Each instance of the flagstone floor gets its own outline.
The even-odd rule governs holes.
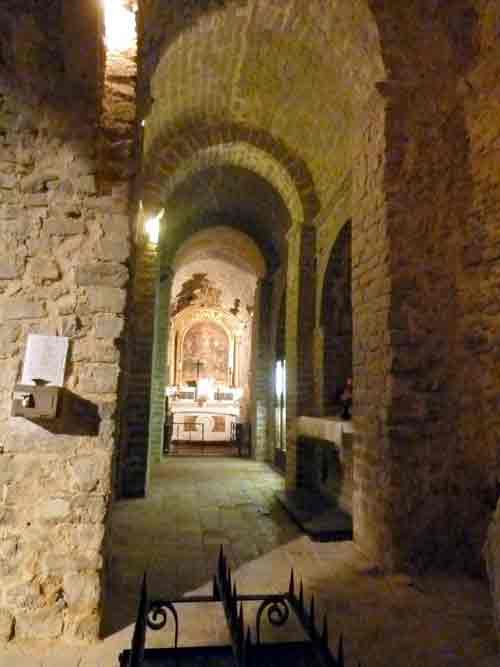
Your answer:
[[[351,543],[313,543],[295,527],[273,496],[283,485],[283,479],[264,464],[236,458],[173,458],[158,467],[147,499],[121,501],[115,505],[112,517],[112,549],[103,641],[91,646],[9,645],[0,651],[0,667],[110,667],[118,664],[118,653],[129,645],[142,575],[146,570],[150,596],[180,597],[189,593],[209,593],[219,547],[223,545],[240,592],[247,593],[281,592],[287,589],[291,568],[303,581],[307,597],[314,593],[317,615],[328,614],[332,648],[343,633],[347,666],[392,667],[500,667],[494,635],[489,596],[485,582],[439,573],[416,578],[400,575],[385,576]],[[217,643],[226,640],[224,620],[217,604],[202,612],[199,605],[187,605],[180,618],[180,644]],[[172,637],[163,633],[150,633],[150,644],[168,644]],[[291,626],[280,631],[291,634],[297,631]]]

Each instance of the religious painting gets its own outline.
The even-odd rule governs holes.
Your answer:
[[[203,321],[195,324],[190,328],[184,338],[182,350],[182,382],[197,381],[203,378],[209,378],[216,383],[227,384],[228,374],[229,340],[227,335],[223,329],[215,323]]]

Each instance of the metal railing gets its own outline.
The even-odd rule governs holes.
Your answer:
[[[330,651],[328,626],[326,614],[318,628],[314,595],[307,606],[302,582],[297,592],[295,577],[292,569],[288,591],[276,594],[239,595],[233,575],[221,548],[213,585],[212,595],[192,596],[175,600],[149,599],[146,578],[144,574],[136,622],[131,647],[120,654],[120,667],[142,667],[148,664],[202,664],[226,664],[235,667],[281,666],[286,663],[289,667],[307,665],[311,667],[345,667],[342,635],[340,639],[335,657]],[[179,647],[179,611],[182,605],[202,604],[220,602],[224,612],[231,642],[221,646]],[[265,614],[269,625],[278,628],[286,625],[289,618],[294,617],[301,627],[305,640],[263,642],[262,619]],[[145,649],[147,630],[163,630],[169,619],[173,622],[173,647]],[[259,603],[254,623],[255,635],[246,623],[244,608],[247,603]]]
[[[236,416],[223,413],[215,413],[201,414],[197,412],[182,412],[182,419],[175,419],[172,414],[168,416],[165,422],[164,449],[164,454],[175,454],[178,447],[200,446],[205,453],[205,447],[226,446],[237,448],[240,456],[246,452],[248,456],[250,452],[250,433],[248,424],[238,422]],[[210,424],[209,420],[214,417],[224,418],[224,431],[215,431],[209,428]],[[185,416],[194,419],[186,421]]]

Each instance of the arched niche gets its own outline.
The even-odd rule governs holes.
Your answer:
[[[332,248],[324,278],[321,309],[321,322],[324,336],[323,359],[323,414],[328,415],[338,413],[340,396],[348,378],[352,378],[353,370],[353,324],[351,294],[351,258],[352,234],[351,221],[348,221],[341,229]]]

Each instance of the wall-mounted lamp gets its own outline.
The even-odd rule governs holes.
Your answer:
[[[150,218],[146,221],[145,226],[145,230],[150,242],[153,244],[157,244],[159,240],[160,230],[160,222],[164,215],[165,212],[163,208],[157,215]]]

